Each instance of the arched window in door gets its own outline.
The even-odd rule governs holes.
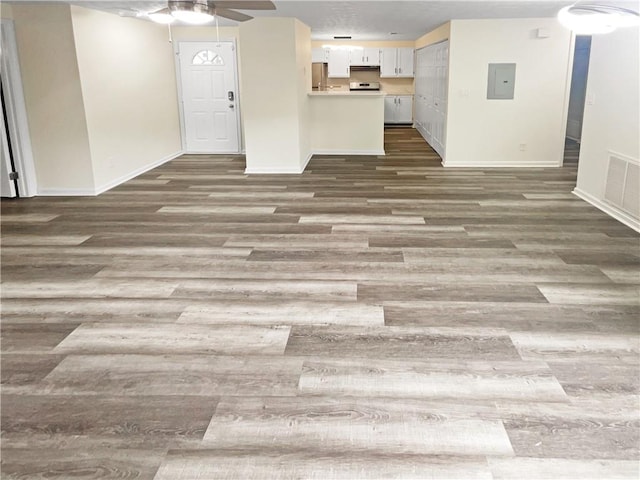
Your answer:
[[[224,60],[219,55],[214,52],[210,50],[202,50],[194,55],[192,61],[192,65],[207,65],[224,66]]]

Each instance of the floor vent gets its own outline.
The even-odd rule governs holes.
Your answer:
[[[640,218],[640,162],[620,155],[609,152],[609,161],[605,189],[605,201],[610,204],[628,213],[636,218]]]

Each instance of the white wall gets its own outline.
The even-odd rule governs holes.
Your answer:
[[[640,97],[639,92],[640,78],[639,74],[640,66],[640,37],[638,28],[618,29],[610,34],[593,36],[592,41],[583,124],[582,139],[579,161],[577,186],[575,193],[627,224],[640,231],[640,222],[621,213],[603,202],[609,152],[613,152],[640,161]]]
[[[298,137],[300,153],[300,160],[299,169],[303,171],[311,156],[311,137],[310,102],[308,96],[311,84],[311,31],[308,26],[299,21],[295,21],[295,42],[297,91],[298,111],[298,120],[299,126],[298,133]]]
[[[440,42],[450,38],[451,22],[447,22],[428,33],[417,39],[414,46],[417,49],[422,48],[426,46]]]
[[[246,153],[246,169],[248,173],[300,173],[310,158],[309,146],[304,141],[309,120],[304,117],[308,108],[304,104],[309,101],[306,94],[310,89],[311,62],[310,45],[310,29],[294,18],[256,18],[240,25],[241,67],[243,72],[240,92],[243,112]]]
[[[91,194],[95,187],[87,127],[74,39],[70,7],[66,5],[14,5],[11,10],[15,26],[18,53],[38,188],[39,194]]]
[[[562,164],[565,134],[571,34],[552,18],[532,19],[451,20],[446,151],[445,166],[558,166]],[[486,100],[488,63],[516,63],[515,96],[514,100]],[[546,28],[549,38],[536,38],[537,28]]]
[[[103,191],[180,154],[181,142],[173,49],[168,40],[168,31],[165,26],[88,9],[72,6],[73,31],[76,47],[96,191]]]
[[[343,155],[349,154],[384,155],[384,96],[355,96],[335,94],[324,94],[319,93],[311,95],[311,147],[314,153]]]
[[[147,22],[68,5],[13,5],[10,12],[14,22],[39,195],[89,195],[96,194],[179,154],[181,148],[174,62],[166,28]]]

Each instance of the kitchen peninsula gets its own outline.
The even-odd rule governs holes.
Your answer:
[[[308,94],[310,99],[311,141],[312,151],[316,154],[337,154],[384,155],[384,98],[386,94],[380,91],[351,91],[344,89],[329,89],[322,91],[313,91]]]

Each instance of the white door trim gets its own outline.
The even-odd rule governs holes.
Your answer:
[[[7,113],[8,128],[11,139],[14,158],[14,164],[19,176],[18,181],[19,196],[24,197],[34,197],[37,193],[37,180],[29,130],[28,121],[20,70],[14,24],[12,20],[2,18],[1,25],[2,63],[1,67],[3,72],[2,79],[3,88],[5,93],[5,102]]]
[[[218,43],[218,41],[208,38],[203,39],[175,40],[172,42],[175,60],[175,68],[180,120],[181,143],[183,152],[188,153],[186,141],[186,134],[184,110],[184,100],[182,88],[181,67],[180,63],[179,48],[179,43]],[[220,38],[219,42],[232,43],[235,59],[234,83],[236,95],[236,120],[238,136],[238,154],[242,153],[243,138],[241,124],[241,98],[239,86],[238,66],[239,62],[236,38]]]

